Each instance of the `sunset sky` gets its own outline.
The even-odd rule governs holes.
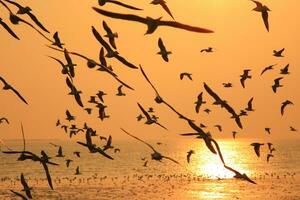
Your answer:
[[[256,4],[249,0],[192,0],[186,1],[174,0],[166,2],[174,16],[176,21],[213,30],[210,34],[195,33],[167,27],[159,27],[154,34],[144,36],[147,26],[137,23],[107,18],[95,12],[92,7],[98,7],[98,1],[94,0],[85,1],[75,0],[56,0],[46,1],[29,0],[19,2],[31,7],[33,12],[52,34],[46,35],[51,38],[54,32],[58,31],[61,39],[67,49],[85,55],[98,61],[99,50],[101,46],[93,36],[90,26],[95,26],[101,35],[105,34],[102,25],[103,19],[119,37],[116,42],[119,53],[137,66],[141,64],[148,75],[164,99],[185,115],[209,127],[205,130],[210,131],[215,138],[232,138],[232,131],[238,131],[237,138],[265,139],[270,140],[282,138],[299,138],[299,132],[289,132],[290,125],[300,130],[300,99],[299,86],[300,62],[299,55],[300,33],[299,0],[265,0],[261,2],[270,8],[269,16],[270,32],[266,31],[260,13],[252,11]],[[113,59],[106,59],[119,77],[135,89],[133,92],[123,87],[126,96],[115,96],[119,83],[105,73],[87,68],[85,60],[72,56],[73,62],[77,64],[74,82],[77,88],[82,91],[82,99],[85,107],[92,107],[87,101],[101,89],[109,94],[104,97],[107,108],[106,112],[111,117],[102,122],[97,117],[99,112],[95,110],[91,116],[78,106],[73,97],[68,95],[69,89],[65,83],[65,77],[61,73],[61,65],[46,56],[53,56],[65,61],[63,54],[48,48],[49,42],[28,26],[22,24],[15,26],[9,23],[9,13],[0,6],[0,16],[17,34],[21,40],[13,39],[1,26],[0,30],[1,48],[0,74],[25,97],[30,105],[25,105],[10,91],[0,90],[0,117],[7,117],[10,124],[0,124],[0,139],[21,139],[20,122],[24,125],[27,139],[46,139],[51,138],[68,139],[68,135],[54,125],[59,118],[64,124],[66,108],[77,117],[76,124],[81,127],[85,121],[102,135],[110,134],[119,139],[129,139],[119,128],[123,127],[146,138],[182,138],[179,133],[191,131],[190,127],[174,113],[165,106],[156,104],[154,100],[155,94],[138,69],[130,69]],[[249,99],[254,96],[253,104],[255,111],[242,118],[244,129],[239,129],[226,111],[212,104],[213,100],[203,88],[204,81],[216,92],[238,111],[245,108]],[[162,16],[164,20],[172,20],[161,7],[152,5],[147,1],[126,0],[127,3],[143,9],[143,11],[133,11],[108,4],[101,8],[113,12],[130,13],[145,17],[149,16],[156,18]],[[146,108],[153,107],[160,122],[170,130],[164,130],[154,125],[149,126],[137,121],[135,117],[141,113],[136,102],[140,103]],[[157,54],[159,50],[157,43],[159,36],[163,40],[166,48],[172,52],[167,63]],[[246,89],[242,88],[239,78],[244,69],[251,69],[252,80],[246,80]],[[194,103],[201,91],[207,104],[202,105],[200,114],[195,114]],[[284,86],[274,95],[271,87],[275,78],[285,76],[281,82]],[[287,107],[283,117],[280,113],[281,102],[289,100],[295,104]],[[192,73],[193,81],[186,79],[180,80],[178,75],[182,72]],[[289,62],[291,74],[283,76],[278,73]],[[272,51],[285,48],[282,59],[272,56]],[[273,69],[260,76],[261,71],[269,65],[278,63]],[[212,47],[217,50],[213,53],[200,53],[200,49]],[[225,88],[221,85],[225,82],[233,82],[233,88]],[[224,128],[221,134],[213,126],[220,123]],[[270,136],[264,131],[265,126],[273,130]],[[213,111],[209,114],[202,112],[206,107]],[[31,21],[27,16],[20,16],[24,19]]]

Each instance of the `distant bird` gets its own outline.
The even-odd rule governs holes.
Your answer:
[[[249,75],[249,72],[252,70],[249,69],[245,69],[247,70],[244,70],[243,74],[239,76],[241,77],[240,81],[243,88],[245,88],[245,82],[247,79],[251,79],[253,77]]]
[[[154,0],[150,3],[154,5],[158,5],[162,6],[163,9],[174,19],[174,18],[170,10],[167,5],[165,0]]]
[[[75,151],[72,153],[78,157],[80,157],[80,152],[79,151]]]
[[[257,156],[260,157],[260,146],[264,145],[264,143],[253,143],[250,145],[254,147],[254,150]]]
[[[155,115],[152,115],[151,118],[156,121],[160,118]]]
[[[187,152],[187,162],[190,163],[190,159],[191,155],[195,153],[193,150],[191,150]]]
[[[230,167],[229,167],[224,164],[224,167],[229,170],[233,172],[234,174],[235,172],[235,176],[234,177],[236,178],[245,180],[251,183],[256,184],[255,182],[248,177],[245,173],[243,174],[242,174],[239,172]]]
[[[154,111],[153,107],[149,107],[147,112],[151,113],[155,112]]]
[[[96,94],[101,101],[102,102],[104,102],[103,96],[108,95],[104,92],[99,90],[97,94]]]
[[[180,74],[180,80],[183,80],[184,77],[186,77],[192,81],[192,74],[190,73],[184,72]]]
[[[203,92],[201,92],[197,97],[197,101],[194,103],[196,104],[195,109],[196,113],[200,113],[199,112],[201,105],[206,103],[206,101],[203,101]]]
[[[84,107],[81,99],[80,95],[82,92],[76,89],[76,88],[70,80],[68,76],[66,79],[66,82],[68,86],[71,91],[69,94],[69,95],[73,95],[76,101],[79,106]]]
[[[118,5],[129,9],[136,10],[142,10],[142,9],[126,4],[125,3],[114,0],[98,0],[98,4],[101,6],[103,6],[107,3],[110,3]]]
[[[21,40],[19,38],[8,25],[4,22],[2,18],[0,18],[0,23],[3,28],[12,36],[16,39]]]
[[[81,174],[79,166],[77,166],[76,170],[75,175],[80,175]]]
[[[157,19],[154,19],[150,17],[145,18],[130,14],[123,14],[106,11],[95,7],[93,7],[94,10],[100,14],[106,16],[113,18],[125,20],[134,21],[142,23],[147,25],[147,30],[146,34],[151,34],[160,26],[167,26],[175,28],[183,29],[189,31],[201,33],[212,33],[214,32],[208,29],[197,27],[195,27],[177,22],[173,21],[163,21],[162,22],[161,17]]]
[[[297,129],[291,126],[290,127],[290,131],[295,132],[297,131]]]
[[[5,121],[8,125],[9,123],[9,122],[7,118],[3,117],[1,117],[0,120],[0,124],[4,122]]]
[[[262,75],[267,71],[274,69],[273,67],[278,64],[274,64],[272,65],[271,65],[263,69],[260,75]]]
[[[98,103],[96,99],[96,96],[90,96],[90,98],[88,102],[92,104],[97,104]]]
[[[25,104],[29,104],[27,102],[17,90],[8,83],[6,82],[4,78],[0,76],[0,81],[2,81],[4,85],[3,88],[3,90],[12,90]]]
[[[232,83],[228,82],[229,83],[223,83],[223,85],[226,89],[227,88],[233,87]]]
[[[63,147],[59,146],[58,152],[56,156],[57,157],[65,157],[63,154],[62,148]]]
[[[55,32],[53,36],[54,42],[51,44],[58,47],[62,49],[63,49],[63,47],[64,43],[61,42],[59,37],[58,32]]]
[[[269,134],[271,134],[271,128],[267,127],[266,126],[265,131]]]
[[[115,95],[120,96],[126,96],[126,94],[122,92],[122,89],[123,85],[120,85],[118,88],[118,93]]]
[[[141,121],[144,117],[144,116],[140,114],[136,117],[137,119],[137,121]]]
[[[271,151],[273,144],[269,142],[267,143],[269,151]]]
[[[106,36],[105,34],[104,37],[108,37],[109,38],[109,42],[111,46],[115,49],[117,49],[115,42],[115,38],[118,38],[118,33],[113,33],[112,31],[105,21],[103,21],[103,28],[104,28],[106,32]]]
[[[61,124],[60,120],[58,119],[56,123],[56,126],[60,126]]]
[[[69,122],[73,120],[75,120],[75,116],[72,115],[69,110],[66,110],[66,120],[70,121]]]
[[[92,112],[92,108],[85,108],[84,110],[89,114],[93,113]]]
[[[269,162],[270,157],[275,157],[271,154],[267,154],[267,162]]]
[[[247,111],[254,111],[252,104],[254,98],[252,97],[248,102],[247,106],[248,104],[247,108],[244,109]]]
[[[114,153],[120,152],[120,149],[119,148],[115,148],[114,151]]]
[[[29,187],[24,177],[23,173],[21,173],[21,183],[23,187],[23,191],[25,191],[27,197],[31,199],[32,199],[31,190],[32,188]]]
[[[171,54],[172,54],[172,52],[167,50],[166,47],[165,47],[163,42],[161,38],[159,38],[158,43],[159,48],[160,50],[157,54],[161,55],[164,61],[168,62],[169,60],[168,55]]]
[[[247,116],[248,115],[246,111],[245,110],[241,110],[239,116]]]
[[[102,140],[107,141],[107,138],[103,136],[98,137],[101,139],[99,140]]]
[[[209,47],[205,49],[201,49],[200,51],[201,53],[204,52],[209,53],[213,52],[213,48],[211,47]]]
[[[162,125],[158,122],[152,119],[147,111],[138,103],[137,103],[141,111],[142,111],[146,118],[147,119],[145,123],[146,124],[150,125],[153,124],[153,123],[158,125],[163,128],[167,130],[167,129],[166,127]]]
[[[74,161],[70,159],[66,159],[65,162],[66,160],[66,166],[69,167],[70,163]]]
[[[206,112],[208,114],[212,111],[208,108],[207,108],[203,110],[205,111],[203,112]]]
[[[237,132],[236,131],[232,131],[233,138],[235,139],[236,137]]]
[[[148,161],[146,160],[143,165],[143,167],[147,167]]]
[[[107,138],[107,143],[104,145],[102,150],[105,151],[108,149],[113,148],[114,148],[112,145],[112,138],[110,134],[108,140]]]
[[[153,146],[152,146],[146,142],[135,136],[131,134],[125,130],[121,128],[121,130],[127,134],[128,135],[143,143],[153,150],[153,153],[151,155],[152,160],[161,161],[163,159],[167,159],[172,161],[177,164],[179,164],[178,161],[177,161],[172,158],[165,156],[162,155],[162,154],[155,150]]]
[[[286,48],[281,48],[283,49],[276,51],[278,50],[273,50],[273,56],[278,57],[284,57],[282,54],[285,49]]]
[[[256,5],[256,7],[252,10],[254,11],[261,12],[264,23],[267,30],[268,32],[269,30],[269,26],[268,15],[268,11],[271,11],[268,7],[257,1],[253,0],[252,0]]]
[[[292,102],[288,100],[287,100],[283,102],[281,108],[281,115],[283,115],[286,107],[288,105],[294,105],[293,102]]]
[[[290,74],[289,69],[289,64],[288,64],[282,69],[280,69],[280,74],[281,74],[285,75]]]
[[[284,78],[282,77],[278,77],[280,78],[276,78],[274,81],[274,84],[272,85],[272,89],[275,94],[277,92],[277,88],[282,87],[284,86],[282,85],[280,85],[280,80]]]
[[[222,131],[222,126],[220,125],[216,125],[213,127],[216,127],[221,133]]]

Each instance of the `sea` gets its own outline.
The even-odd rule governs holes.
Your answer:
[[[300,200],[300,140],[283,140],[273,141],[273,155],[267,163],[267,156],[270,152],[266,142],[261,148],[260,157],[256,155],[253,148],[250,144],[255,141],[246,139],[219,139],[218,142],[227,165],[242,173],[246,173],[256,184],[234,178],[234,174],[224,168],[218,156],[209,151],[202,140],[192,139],[159,141],[153,140],[146,141],[163,155],[177,160],[179,164],[166,159],[159,161],[151,160],[152,150],[144,144],[132,138],[128,140],[113,141],[113,146],[120,149],[120,153],[110,149],[106,152],[115,159],[111,161],[99,154],[92,154],[84,147],[71,140],[26,140],[26,149],[39,155],[42,149],[51,157],[50,161],[55,162],[58,166],[49,166],[54,188],[53,191],[48,185],[42,165],[38,162],[34,162],[30,160],[22,161],[17,161],[18,155],[0,153],[0,200],[21,199],[12,193],[11,190],[25,194],[19,178],[22,172],[31,190],[33,199],[73,199],[126,200],[136,199],[143,200],[161,199],[180,200],[244,199],[293,200]],[[23,150],[23,140],[8,140],[4,142],[13,150]],[[62,146],[64,157],[57,157],[58,146]],[[190,149],[194,151],[190,158],[190,163],[187,162],[187,153]],[[94,138],[98,145],[104,145],[105,141]],[[72,160],[69,167],[66,166],[66,159]],[[75,156],[74,151],[80,151],[80,157]],[[78,166],[80,174],[74,175]],[[1,151],[7,151],[5,147],[1,145]]]

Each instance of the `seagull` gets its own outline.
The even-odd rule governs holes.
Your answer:
[[[78,157],[80,157],[80,152],[79,151],[76,151],[72,153]]]
[[[223,83],[223,85],[225,88],[229,88],[233,86],[232,83],[228,82],[229,83]]]
[[[6,82],[4,78],[0,76],[0,81],[4,84],[3,89],[4,90],[12,90],[24,103],[28,105],[27,101],[26,101],[18,91],[8,83]]]
[[[282,69],[280,69],[281,72],[279,73],[285,75],[290,74],[288,70],[289,70],[289,64],[288,64]]]
[[[253,97],[248,101],[248,105],[247,108],[244,109],[247,111],[254,111],[253,107],[252,106],[252,102],[254,98]]]
[[[66,116],[67,116],[66,120],[70,121],[69,122],[73,120],[74,121],[75,120],[75,116],[72,115],[69,110],[66,110]]]
[[[66,160],[66,166],[69,167],[70,163],[74,161],[70,159],[66,159],[65,162]]]
[[[108,37],[109,38],[109,42],[111,46],[115,49],[117,49],[116,46],[115,42],[115,38],[118,38],[118,33],[113,33],[112,31],[105,21],[103,21],[103,27],[105,30],[107,34],[105,35],[104,36],[104,37]]]
[[[180,74],[180,80],[183,80],[184,77],[186,77],[192,81],[192,74],[190,73],[184,72]]]
[[[241,75],[239,76],[241,77],[240,81],[243,88],[245,88],[245,83],[246,79],[250,79],[253,77],[249,75],[249,72],[252,70],[249,69],[244,70],[244,73]]]
[[[295,132],[297,131],[297,129],[291,126],[290,127],[290,131]]]
[[[104,102],[103,96],[108,94],[106,94],[106,93],[100,90],[99,90],[97,94],[96,94],[101,101],[102,102]]]
[[[8,125],[9,123],[9,122],[7,118],[3,117],[1,118],[0,119],[0,124],[4,122],[5,121]]]
[[[198,95],[197,100],[195,103],[196,104],[195,109],[196,113],[200,113],[199,112],[201,105],[206,103],[206,101],[203,101],[203,92],[202,92]]]
[[[167,128],[162,125],[158,122],[152,119],[147,111],[138,103],[137,103],[141,111],[142,111],[146,118],[147,119],[145,123],[146,124],[150,125],[153,124],[153,123],[158,125],[163,128],[167,130]]]
[[[170,10],[166,4],[166,1],[164,0],[154,0],[149,4],[157,5],[161,5],[164,10],[174,19],[174,18]]]
[[[221,133],[222,131],[222,126],[220,125],[216,125],[213,127],[216,127]]]
[[[211,47],[209,47],[205,49],[201,49],[200,51],[201,53],[204,52],[210,53],[213,52],[213,48]]]
[[[63,154],[62,148],[63,147],[59,146],[58,152],[56,156],[57,157],[65,157]]]
[[[151,107],[150,106],[147,112],[152,113],[154,112],[154,109]]]
[[[62,49],[63,49],[63,47],[64,43],[61,43],[60,39],[58,35],[58,32],[55,32],[53,36],[54,42],[51,44],[58,47]]]
[[[229,170],[233,172],[234,174],[235,172],[235,176],[234,177],[236,178],[245,180],[251,183],[256,184],[255,182],[248,177],[245,173],[243,174],[242,174],[239,172],[230,167],[229,167],[224,164],[224,167]]]
[[[157,19],[154,19],[150,17],[144,18],[136,15],[128,14],[123,14],[106,11],[95,7],[93,7],[94,10],[100,14],[106,16],[113,18],[138,22],[147,25],[147,32],[144,34],[151,34],[160,26],[167,26],[175,28],[183,29],[189,31],[201,33],[213,33],[213,31],[205,28],[196,27],[188,25],[173,21],[163,21],[162,22],[161,17]]]
[[[287,100],[283,102],[281,108],[281,115],[283,115],[285,110],[285,107],[288,105],[294,105],[293,102],[292,102],[288,100]]]
[[[93,113],[92,112],[92,108],[85,108],[84,110],[89,114]]]
[[[168,62],[169,61],[168,56],[169,54],[173,54],[172,53],[171,51],[167,51],[167,49],[165,47],[161,38],[160,37],[158,41],[158,45],[160,49],[160,50],[157,54],[161,55],[164,61]]]
[[[208,115],[211,111],[211,110],[207,108],[203,110],[205,111],[203,112],[206,112]]]
[[[75,175],[80,175],[81,174],[79,166],[77,166],[76,170]]]
[[[278,89],[276,88],[283,87],[283,85],[280,85],[280,80],[284,78],[282,77],[278,77],[280,78],[276,78],[274,81],[274,85],[272,85],[272,89],[275,94],[277,90]]]
[[[0,23],[3,28],[6,29],[7,32],[16,39],[21,40],[19,38],[12,30],[3,20],[4,19],[0,18]]]
[[[271,128],[267,127],[266,126],[265,131],[269,134],[271,134]]]
[[[112,141],[112,138],[110,134],[108,140],[107,138],[107,143],[104,145],[102,150],[105,151],[108,149],[113,148],[115,148],[111,145]]]
[[[134,138],[143,143],[149,147],[153,150],[153,153],[151,155],[152,160],[160,161],[160,163],[162,159],[167,159],[172,161],[177,164],[179,164],[179,162],[169,157],[165,156],[164,156],[160,153],[154,149],[154,147],[149,144],[148,143],[133,135],[128,132],[122,128],[120,129],[128,135]]]
[[[50,58],[58,62],[62,67],[61,73],[64,75],[67,74],[70,78],[74,77],[75,73],[74,75],[74,67],[72,66],[68,67],[68,65],[66,65],[60,60],[54,57],[50,56],[47,56]]]
[[[122,89],[123,85],[120,85],[118,88],[118,93],[115,95],[120,96],[126,96],[126,94],[122,92]]]
[[[140,114],[136,117],[137,119],[137,121],[141,121],[144,117],[144,116]]]
[[[257,156],[260,157],[260,146],[265,144],[263,143],[253,143],[250,145],[254,147],[254,150]]]
[[[29,187],[24,177],[23,173],[21,173],[21,183],[23,187],[23,192],[24,190],[28,198],[32,199],[31,190],[32,188]]]
[[[274,69],[273,67],[278,64],[274,64],[272,65],[271,65],[267,67],[264,68],[260,75],[262,75],[267,71]]]
[[[267,30],[269,33],[269,28],[268,15],[268,11],[271,11],[268,7],[257,1],[253,0],[252,0],[256,5],[256,7],[252,10],[254,11],[261,12],[264,23]]]
[[[267,154],[267,162],[269,162],[270,157],[275,157],[271,154]]]
[[[107,3],[110,3],[118,5],[129,9],[136,10],[141,10],[143,9],[137,8],[136,7],[126,4],[125,4],[122,2],[121,2],[114,0],[98,0],[98,4],[101,6],[103,6]]]
[[[190,163],[190,159],[191,155],[195,153],[193,150],[191,150],[187,152],[187,162]]]
[[[280,49],[282,50],[276,51],[278,50],[273,50],[273,56],[278,57],[284,57],[282,54],[285,49],[285,48]]]
[[[71,91],[69,94],[70,95],[74,95],[74,97],[76,101],[79,106],[84,107],[80,96],[80,93],[82,93],[81,91],[77,90],[75,86],[73,84],[67,76],[66,81],[66,82],[68,86]]]

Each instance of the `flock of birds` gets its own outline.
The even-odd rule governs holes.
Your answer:
[[[86,60],[88,68],[107,73],[120,84],[116,91],[116,96],[125,96],[124,87],[130,90],[135,90],[130,85],[121,80],[108,63],[107,59],[116,59],[125,66],[132,69],[139,69],[145,80],[153,90],[155,94],[154,100],[158,104],[167,106],[173,112],[182,120],[183,120],[192,128],[194,132],[182,133],[181,136],[192,136],[203,140],[208,149],[214,154],[218,155],[224,167],[234,173],[236,178],[242,179],[257,184],[245,174],[239,172],[226,164],[220,148],[218,144],[209,131],[205,131],[206,125],[202,124],[199,126],[195,124],[194,120],[187,117],[179,112],[163,98],[149,78],[141,65],[137,66],[122,56],[117,50],[116,40],[118,37],[118,33],[114,32],[104,20],[102,26],[106,33],[102,36],[96,28],[92,25],[92,33],[101,46],[99,56],[99,62],[80,53],[70,51],[65,48],[57,32],[54,33],[52,40],[46,35],[50,33],[32,12],[31,8],[10,0],[0,0],[0,4],[6,8],[9,13],[9,19],[12,25],[17,25],[22,22],[32,28],[50,43],[48,47],[52,49],[63,53],[65,60],[61,60],[52,56],[48,56],[55,61],[62,67],[61,74],[66,78],[66,85],[70,90],[69,95],[73,96],[76,103],[81,107],[90,115],[97,109],[99,119],[104,120],[110,117],[106,111],[107,107],[104,98],[107,94],[103,91],[99,90],[97,94],[91,96],[88,102],[82,101],[81,92],[74,83],[76,66],[72,59],[72,55]],[[93,7],[93,10],[99,14],[113,19],[132,21],[138,23],[145,24],[147,28],[146,34],[152,34],[156,29],[164,26],[199,33],[214,33],[210,29],[192,26],[174,21],[174,16],[164,0],[154,0],[150,3],[154,5],[159,5],[172,17],[173,21],[164,21],[160,18],[156,19],[149,17],[144,18],[136,15],[111,12],[100,8]],[[77,141],[77,144],[86,148],[89,153],[93,154],[97,153],[106,158],[111,160],[115,159],[108,152],[109,149],[114,149],[114,154],[121,150],[112,145],[112,137],[100,136],[100,141],[104,140],[105,144],[102,146],[96,144],[93,140],[94,137],[99,136],[96,131],[85,123],[81,129],[75,122],[75,116],[68,110],[66,110],[66,119],[70,124],[63,123],[59,119],[55,125],[61,128],[70,138],[80,133],[85,133],[85,141]],[[249,100],[246,107],[239,111],[235,109],[224,99],[219,95],[205,82],[203,86],[206,92],[214,101],[213,105],[219,106],[225,110],[235,122],[240,129],[244,129],[241,118],[254,111],[253,104],[254,96]],[[6,154],[18,154],[18,161],[30,160],[41,163],[44,169],[48,182],[50,188],[53,189],[52,179],[49,170],[48,165],[59,165],[51,161],[51,157],[46,154],[43,150],[38,155],[25,149],[25,138],[22,126],[24,146],[22,150],[13,150],[7,147],[8,151],[1,151]],[[157,125],[165,130],[169,129],[158,121],[159,117],[153,114],[155,110],[151,107],[147,110],[142,104],[137,102],[137,105],[141,112],[137,117],[137,121],[145,120],[145,125]],[[150,144],[122,128],[121,129],[124,133],[149,147],[154,152],[150,154],[152,160],[160,161],[165,158],[179,165],[179,162],[172,158],[164,155],[157,150]],[[271,9],[257,1],[251,0],[257,5],[253,10],[261,13],[267,31],[269,31],[268,13]],[[289,63],[279,71],[281,76],[275,79],[274,83],[271,87],[274,93],[278,92],[278,88],[283,87],[280,82],[284,77],[289,74]],[[21,184],[23,185],[25,194],[11,190],[11,192],[24,199],[32,198],[31,191],[32,187],[29,187],[23,174],[21,174]],[[158,39],[159,54],[165,62],[169,62],[169,56],[172,52],[167,49],[162,39]],[[99,6],[103,6],[108,3],[134,10],[142,10],[142,9],[114,0],[98,0]],[[4,84],[3,89],[12,91],[23,102],[28,105],[28,103],[20,93],[2,77],[0,75],[0,80]],[[241,86],[245,89],[248,79],[252,79],[251,69],[245,69],[240,77]],[[195,103],[195,112],[199,113],[203,104],[207,103],[203,97],[203,91],[198,96]],[[13,38],[20,39],[17,35],[1,17],[0,24]],[[280,110],[281,115],[284,115],[287,106],[293,105],[293,101],[287,100],[282,103]],[[260,147],[265,144],[255,142],[250,145],[253,146],[255,154],[260,158]],[[267,162],[273,155],[272,153],[275,149],[272,143],[267,143],[269,150],[267,157]],[[183,72],[179,75],[181,80],[186,78],[192,81],[192,74],[187,72]],[[52,143],[50,144],[58,148],[58,153],[56,157],[65,157],[61,146]],[[273,52],[274,57],[283,57],[284,48]],[[262,69],[261,76],[274,68],[275,64]],[[215,49],[211,47],[200,50],[201,53],[212,53]],[[194,150],[187,151],[187,162],[189,163]],[[34,25],[20,17],[24,15],[29,16]],[[228,88],[233,87],[233,83],[223,83],[224,88]],[[65,159],[67,168],[73,160],[69,158]],[[18,10],[15,15],[9,6],[15,6]],[[222,133],[222,127],[219,123],[214,126]],[[9,123],[8,119],[1,117],[0,123],[4,122]],[[270,134],[272,129],[266,126],[265,131]],[[206,107],[203,111],[209,114],[212,111]],[[80,152],[75,150],[74,155],[80,158]],[[75,174],[78,175],[81,173],[78,165]],[[290,131],[297,131],[297,129],[290,125]],[[236,138],[237,131],[232,131],[233,137]],[[143,166],[147,166],[147,162],[144,157],[145,162]],[[84,106],[88,103],[91,106]]]

